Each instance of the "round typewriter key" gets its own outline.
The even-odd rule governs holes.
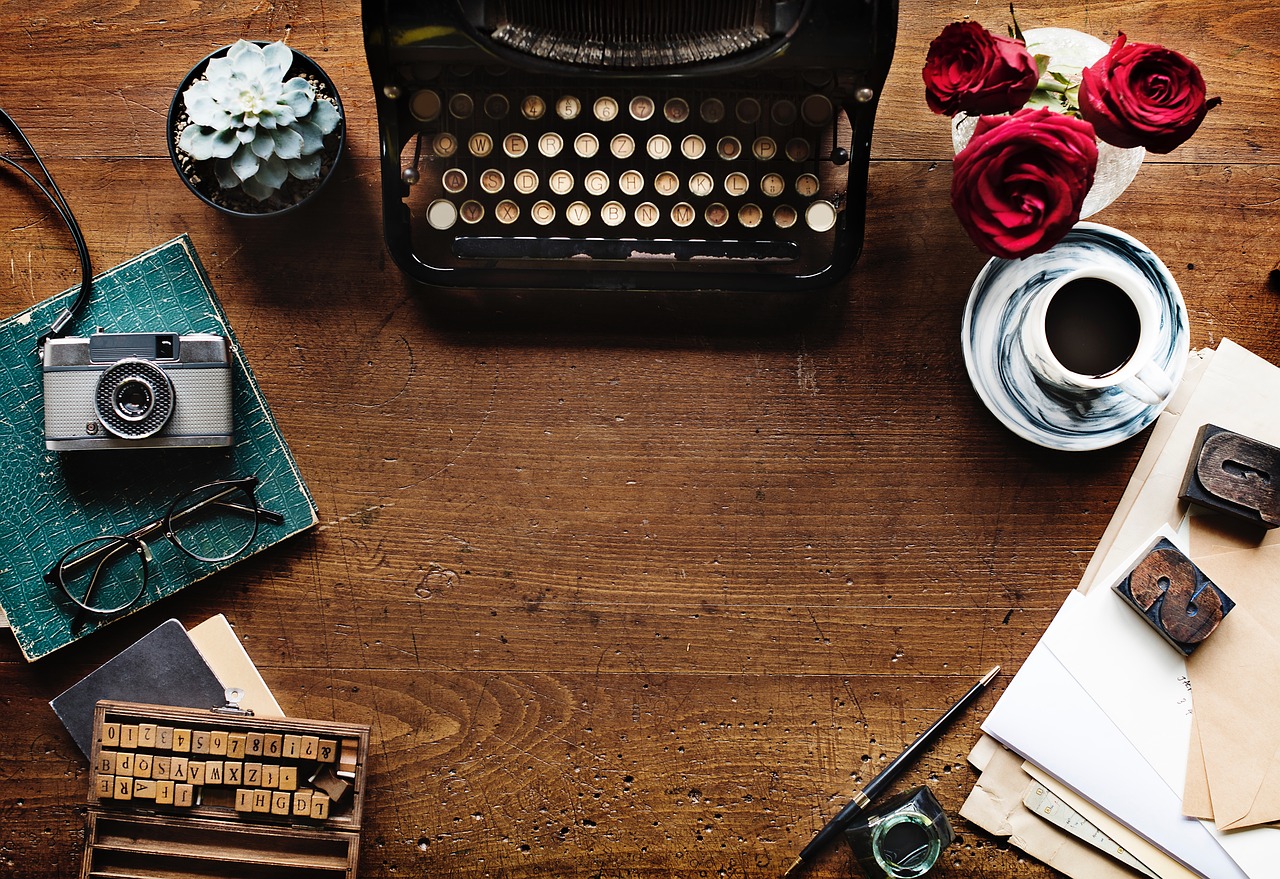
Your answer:
[[[576,136],[574,140],[574,150],[577,155],[583,158],[590,158],[596,155],[599,149],[599,140],[593,133],[585,132]]]
[[[690,112],[689,104],[682,98],[676,97],[665,101],[663,112],[667,121],[674,123],[681,123],[688,119]]]
[[[654,100],[646,96],[635,96],[629,103],[629,111],[632,118],[638,121],[646,121],[654,115],[655,109],[655,105]]]
[[[795,208],[789,205],[779,205],[773,212],[773,220],[775,225],[779,228],[784,229],[791,228],[796,223],[798,216]]]
[[[696,196],[704,197],[710,194],[714,189],[714,181],[710,174],[703,172],[697,172],[690,177],[689,182],[689,188],[691,193]]]
[[[540,200],[533,205],[530,212],[534,222],[540,225],[546,225],[552,222],[555,218],[556,213],[553,205],[549,202],[544,200]]]
[[[600,213],[601,218],[606,225],[614,227],[619,225],[626,220],[627,213],[625,208],[618,201],[609,201],[602,206]]]
[[[787,142],[785,150],[788,159],[797,163],[806,161],[810,156],[810,145],[808,141],[802,138],[794,138]]]
[[[662,171],[654,178],[654,188],[657,193],[664,196],[670,196],[677,192],[679,188],[679,179],[672,171]]]
[[[777,154],[777,146],[775,141],[769,137],[759,137],[753,142],[752,149],[753,156],[760,161],[767,161],[773,159]]]
[[[672,207],[671,214],[671,219],[674,224],[683,228],[690,226],[696,217],[696,213],[690,204],[685,202],[681,202]]]
[[[416,91],[410,100],[409,106],[411,115],[420,121],[428,122],[437,118],[441,112],[442,104],[439,94],[431,89]]]
[[[446,132],[441,132],[434,137],[432,144],[432,149],[436,156],[443,158],[447,158],[452,156],[456,153],[458,146],[457,138],[453,134]]]
[[[619,178],[619,188],[624,194],[633,196],[639,193],[643,189],[644,181],[643,175],[634,170],[627,170],[622,173]]]
[[[659,134],[650,138],[647,144],[646,149],[649,156],[656,160],[663,160],[670,156],[672,149],[671,140],[664,135]]]
[[[485,99],[484,106],[485,115],[491,119],[498,120],[505,118],[509,111],[509,103],[507,98],[500,94],[492,94]]]
[[[813,201],[805,210],[805,221],[809,228],[817,232],[827,232],[835,225],[837,217],[836,209],[831,203],[824,200]]]
[[[717,203],[713,203],[707,207],[704,213],[704,217],[707,224],[715,228],[723,227],[728,221],[730,215],[728,210],[723,204]]]
[[[470,95],[462,92],[451,97],[448,105],[450,114],[456,118],[461,119],[469,118],[474,111],[474,102]]]
[[[740,155],[742,150],[741,145],[737,138],[731,136],[721,137],[717,145],[717,153],[721,159],[730,160],[736,159]]]
[[[658,221],[660,217],[660,212],[655,204],[649,202],[644,202],[636,207],[634,217],[637,224],[646,228],[654,226]]]
[[[610,145],[610,151],[616,158],[625,159],[630,157],[635,152],[635,143],[634,139],[631,135],[624,133],[616,134],[611,140]]]
[[[800,110],[801,117],[809,126],[819,127],[824,125],[832,119],[833,111],[831,102],[824,95],[814,94],[806,97],[802,103]]]
[[[494,169],[490,169],[483,172],[480,176],[479,180],[481,188],[487,193],[494,194],[499,193],[505,184],[505,178],[501,171]]]
[[[781,99],[773,103],[770,109],[770,115],[775,124],[785,126],[793,124],[797,116],[797,110],[796,105],[792,101],[785,99]]]
[[[601,121],[608,122],[616,118],[619,112],[619,106],[617,100],[612,97],[604,96],[597,99],[593,105],[593,111],[595,118]]]
[[[562,136],[555,132],[546,132],[539,137],[538,142],[538,148],[540,153],[544,156],[549,158],[557,156],[563,150],[564,142]]]
[[[444,199],[436,199],[429,204],[426,213],[426,220],[431,227],[438,230],[447,230],[455,224],[458,214],[457,210],[453,203]]]
[[[681,152],[686,159],[695,160],[700,158],[705,154],[706,146],[705,140],[700,136],[695,134],[686,136],[681,142]]]
[[[587,223],[591,218],[591,208],[583,202],[579,201],[575,201],[568,206],[566,210],[566,217],[570,223],[576,226],[581,226]]]
[[[495,215],[499,221],[505,224],[509,224],[516,221],[519,216],[519,208],[515,202],[508,199],[504,199],[495,206]]]
[[[492,136],[484,132],[476,132],[471,135],[468,141],[468,149],[472,155],[478,158],[482,158],[487,156],[492,152],[494,144]]]
[[[564,195],[572,190],[574,183],[574,178],[568,171],[562,170],[555,170],[550,176],[548,180],[548,184],[553,193],[560,195]]]
[[[586,175],[584,179],[584,188],[589,194],[598,196],[602,195],[609,189],[610,183],[610,178],[603,171],[593,170]]]
[[[761,180],[760,187],[761,192],[767,196],[772,197],[780,196],[785,190],[786,185],[784,179],[780,174],[774,173],[765,174]]]
[[[760,207],[751,203],[742,206],[738,212],[738,220],[741,225],[747,228],[755,228],[759,226],[763,218],[763,212]]]
[[[577,117],[581,111],[581,101],[577,97],[570,95],[566,95],[557,99],[555,106],[556,115],[563,120],[571,120]]]
[[[530,169],[523,169],[516,172],[513,178],[513,184],[517,191],[522,194],[530,194],[536,190],[539,182],[539,178],[536,172]]]
[[[759,120],[762,112],[760,102],[755,98],[750,97],[739,100],[735,108],[735,114],[738,120],[746,124],[753,124]]]
[[[474,200],[469,200],[464,202],[459,209],[459,213],[462,219],[469,224],[473,224],[478,222],[484,217],[484,208],[480,203]]]
[[[808,197],[816,194],[819,189],[819,182],[816,176],[812,174],[804,174],[797,178],[795,185],[796,192],[802,196]]]
[[[718,124],[724,120],[726,113],[724,102],[717,98],[708,98],[701,103],[699,111],[701,119],[705,122],[711,124]]]
[[[521,112],[524,117],[529,120],[536,120],[541,118],[546,112],[546,103],[542,98],[536,95],[529,95],[524,98],[521,103]]]
[[[733,172],[726,176],[724,185],[726,193],[731,196],[738,197],[747,193],[749,189],[749,180],[746,174],[739,172]]]
[[[512,133],[505,136],[503,140],[503,149],[507,156],[514,158],[518,158],[522,156],[527,152],[528,146],[528,141],[524,134]]]
[[[442,175],[441,180],[442,184],[446,191],[453,193],[458,193],[465,189],[467,184],[467,176],[464,170],[456,168],[446,170]]]

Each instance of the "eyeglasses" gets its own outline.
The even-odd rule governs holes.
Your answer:
[[[215,482],[194,489],[175,500],[163,518],[123,535],[105,535],[87,540],[68,549],[43,577],[51,588],[57,588],[80,609],[99,615],[113,614],[133,606],[144,592],[153,555],[144,539],[160,531],[180,552],[195,560],[210,563],[226,561],[243,553],[255,540],[261,522],[282,526],[285,517],[259,506],[253,493],[259,478],[251,477]]]

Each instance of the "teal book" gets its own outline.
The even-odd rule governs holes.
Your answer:
[[[34,661],[318,523],[317,509],[188,236],[182,235],[96,277],[91,299],[70,327],[71,335],[87,336],[100,327],[106,332],[215,333],[230,341],[235,442],[227,448],[110,449],[58,452],[45,450],[43,372],[36,350],[38,338],[70,302],[77,287],[0,322],[0,587],[0,603],[25,658]],[[147,542],[153,554],[145,591],[131,607],[112,616],[101,616],[77,608],[43,577],[65,550],[89,538],[127,533],[162,517],[175,499],[192,489],[214,481],[257,475],[259,482],[254,494],[260,506],[283,516],[283,524],[262,521],[256,540],[240,557],[210,564],[190,558],[158,534]]]

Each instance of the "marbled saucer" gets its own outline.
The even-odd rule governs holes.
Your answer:
[[[1133,436],[1153,422],[1168,402],[1150,406],[1114,388],[1097,394],[1070,395],[1042,383],[1030,370],[1018,342],[1018,329],[1034,293],[1056,277],[1069,271],[1105,264],[1125,272],[1135,272],[1154,288],[1162,307],[1155,360],[1176,387],[1181,380],[1189,353],[1189,330],[1185,305],[1180,290],[1165,265],[1142,243],[1119,230],[1093,223],[1079,223],[1051,250],[1019,260],[991,259],[976,278],[963,316],[962,345],[968,373],[978,395],[997,418],[1016,435],[1042,446],[1058,450],[1080,451],[1104,448]]]

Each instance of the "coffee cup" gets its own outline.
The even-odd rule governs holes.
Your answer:
[[[1157,293],[1139,272],[1126,272],[1099,264],[1064,272],[1034,293],[1020,329],[1021,347],[1033,373],[1045,384],[1068,394],[1091,396],[1117,390],[1151,406],[1163,403],[1173,390],[1172,380],[1155,360],[1163,311]]]

